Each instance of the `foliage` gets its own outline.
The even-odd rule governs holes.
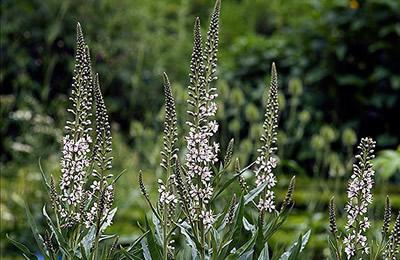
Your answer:
[[[365,259],[397,259],[400,255],[400,242],[398,230],[400,227],[400,212],[398,215],[391,231],[390,229],[391,223],[391,208],[389,196],[386,197],[382,228],[381,233],[381,239],[367,238],[367,232],[371,225],[368,215],[368,207],[373,201],[372,189],[374,184],[374,173],[372,162],[374,155],[375,142],[370,138],[362,138],[358,148],[360,153],[355,156],[356,162],[353,166],[353,173],[349,181],[347,193],[348,195],[348,201],[345,208],[347,220],[344,233],[339,231],[336,221],[336,205],[332,196],[329,206],[329,233],[328,242],[330,249],[332,259],[350,259],[354,258]]]
[[[115,243],[104,247],[104,242],[115,237],[114,235],[105,235],[104,231],[111,224],[117,208],[112,208],[114,197],[114,183],[118,177],[114,179],[110,171],[112,166],[110,154],[111,150],[111,137],[110,126],[106,107],[100,89],[98,75],[92,72],[89,49],[84,40],[79,22],[77,28],[77,43],[72,90],[70,98],[71,108],[66,110],[71,113],[71,119],[66,122],[61,162],[61,176],[58,189],[52,175],[50,181],[41,167],[42,177],[51,203],[52,215],[48,215],[46,204],[42,211],[47,226],[44,233],[40,232],[30,210],[28,205],[25,206],[28,221],[40,252],[46,259],[56,259],[60,256],[67,259],[98,259],[113,258],[115,253]],[[29,248],[13,239],[8,237],[10,241],[22,251],[23,256],[27,259],[32,259],[35,255]],[[95,109],[94,124],[92,124],[92,117],[93,109]],[[103,245],[100,249],[100,240]]]
[[[265,92],[265,73],[274,59],[279,64],[280,80],[280,124],[277,155],[281,160],[276,172],[280,179],[275,189],[276,196],[283,199],[292,174],[296,174],[296,205],[286,224],[269,240],[270,251],[278,252],[308,227],[313,229],[305,258],[320,258],[328,254],[325,241],[326,207],[333,192],[338,203],[344,203],[346,178],[352,167],[353,147],[359,136],[370,135],[378,140],[377,150],[386,149],[373,161],[378,175],[372,216],[377,223],[381,219],[385,195],[390,193],[393,209],[399,209],[397,157],[398,131],[396,113],[399,103],[399,80],[395,70],[399,54],[397,46],[399,31],[397,20],[400,8],[396,1],[377,0],[357,1],[338,0],[332,1],[263,1],[225,1],[221,18],[223,31],[220,36],[219,79],[215,84],[219,93],[216,119],[221,125],[216,137],[224,148],[234,136],[235,144],[232,157],[246,165],[252,162],[263,130],[261,108],[267,100],[260,98]],[[1,2],[1,51],[0,129],[1,205],[1,234],[0,247],[2,254],[11,255],[15,249],[5,237],[6,233],[30,246],[35,239],[28,231],[24,202],[29,198],[30,209],[41,234],[45,233],[41,205],[50,203],[41,180],[38,158],[48,175],[60,176],[59,155],[63,123],[68,116],[65,110],[73,66],[71,57],[74,49],[73,31],[77,21],[84,22],[96,68],[100,75],[113,130],[113,167],[115,174],[124,170],[129,173],[143,169],[143,179],[148,185],[149,199],[157,197],[157,178],[163,178],[162,168],[157,166],[161,159],[162,139],[160,135],[164,114],[160,76],[164,70],[174,79],[172,93],[175,99],[178,133],[185,132],[185,88],[191,41],[190,32],[194,14],[206,17],[211,1],[174,0],[170,1],[112,1],[108,0],[82,1],[6,1]],[[120,244],[131,244],[141,231],[134,223],[145,221],[145,202],[138,199],[139,191],[136,174],[125,174],[119,183],[115,201],[119,211],[109,232],[121,234]],[[223,192],[216,207],[220,210],[230,199]],[[246,169],[241,175],[246,182],[253,181],[251,172]],[[235,182],[230,187],[234,193],[240,193],[240,184]],[[139,241],[130,249],[135,251],[142,246]],[[182,147],[183,141],[178,139],[177,146]]]

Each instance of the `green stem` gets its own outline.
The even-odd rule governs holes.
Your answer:
[[[168,208],[167,210],[167,205],[168,204],[164,203],[163,214],[163,246],[164,250],[163,259],[166,260],[168,259],[168,237],[167,222],[166,224],[167,218],[167,214]]]

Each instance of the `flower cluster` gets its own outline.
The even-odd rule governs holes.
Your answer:
[[[89,167],[91,163],[91,155],[92,141],[91,134],[92,98],[93,84],[90,60],[89,50],[84,40],[82,30],[78,23],[77,30],[77,44],[76,57],[73,81],[72,85],[73,89],[70,99],[72,103],[72,108],[67,110],[73,115],[73,120],[66,123],[66,134],[63,140],[63,145],[61,163],[61,174],[60,188],[61,192],[60,196],[62,202],[67,204],[66,210],[59,203],[59,212],[65,224],[70,225],[80,221],[82,217],[81,209],[86,193],[84,187]]]
[[[159,204],[160,208],[165,214],[164,213],[164,218],[163,220],[165,225],[170,226],[172,221],[172,218],[178,202],[178,200],[172,189],[172,183],[168,184],[170,185],[165,185],[163,181],[160,179],[158,179],[158,183],[159,187],[158,189],[159,195]]]
[[[388,244],[386,249],[384,252],[384,259],[396,260],[400,253],[400,213],[399,211],[396,220],[389,238]]]
[[[346,254],[348,258],[354,256],[359,249],[365,254],[369,254],[369,248],[365,234],[365,233],[370,226],[369,220],[367,216],[368,207],[372,202],[372,196],[371,192],[374,182],[373,178],[374,174],[370,160],[374,158],[374,152],[375,142],[370,138],[362,138],[358,148],[360,152],[356,157],[357,161],[353,166],[353,173],[349,182],[347,194],[348,194],[348,202],[345,208],[347,215],[347,220],[346,229],[348,233],[344,240]]]
[[[111,130],[106,107],[101,92],[97,73],[93,77],[91,68],[89,50],[84,40],[81,28],[78,23],[77,28],[77,41],[76,60],[72,85],[73,89],[70,99],[72,103],[72,108],[67,110],[73,115],[73,120],[67,122],[65,129],[67,133],[63,139],[61,166],[60,195],[52,182],[51,193],[52,206],[60,216],[63,226],[69,227],[74,224],[82,223],[88,228],[94,224],[100,230],[100,223],[107,219],[114,197],[114,189],[109,180],[113,175],[108,172],[111,168],[112,157],[108,155],[111,151]],[[92,112],[95,108],[95,134],[92,128]],[[94,95],[94,106],[92,102],[92,95]]]
[[[92,206],[91,206],[89,211],[85,212],[85,216],[84,225],[88,228],[96,224],[97,217],[103,222],[109,216],[109,212],[111,209],[112,204],[114,200],[114,190],[113,186],[109,184],[105,179],[101,185],[100,181],[94,181],[90,187],[91,189],[87,192],[89,196],[95,198],[99,196],[101,198],[97,201],[93,202]]]
[[[114,187],[107,181],[114,175],[107,173],[112,167],[112,157],[109,155],[112,150],[111,145],[112,145],[111,130],[106,108],[103,97],[101,93],[98,76],[96,73],[94,80],[94,87],[96,111],[96,141],[93,154],[97,167],[93,169],[92,175],[94,179],[87,193],[89,198],[93,198],[93,202],[89,210],[85,215],[85,224],[87,228],[93,225],[100,225],[101,221],[105,221],[111,224],[112,219],[109,219],[111,215],[109,215],[114,198]],[[102,225],[100,226],[104,229],[107,225]]]
[[[90,163],[89,154],[90,156],[90,145],[92,141],[89,135],[81,137],[77,140],[72,139],[70,135],[66,135],[63,140],[63,149],[62,153],[61,168],[62,175],[60,183],[60,187],[62,194],[62,201],[64,201],[69,205],[76,206],[81,203],[84,191],[84,187],[86,174],[86,170]]]
[[[277,75],[275,65],[273,62],[271,72],[271,81],[268,96],[264,124],[263,123],[264,132],[260,140],[261,140],[262,146],[258,151],[259,155],[255,163],[256,167],[255,171],[256,179],[256,186],[266,185],[266,189],[260,199],[258,205],[259,211],[265,211],[272,212],[276,209],[275,202],[275,196],[272,188],[276,185],[277,179],[272,170],[277,167],[277,160],[274,154],[277,150],[276,143],[277,139],[276,137],[277,133],[278,117],[279,108],[278,103],[278,94]]]
[[[204,55],[202,49],[202,42],[200,30],[200,21],[197,17],[194,29],[194,44],[190,68],[190,77],[189,96],[188,103],[190,107],[188,113],[191,118],[187,123],[189,127],[189,132],[185,139],[187,142],[187,152],[185,156],[187,171],[187,182],[189,187],[190,203],[190,214],[193,219],[201,219],[204,226],[208,226],[213,223],[214,217],[212,212],[208,205],[212,197],[213,189],[211,182],[213,174],[211,166],[218,161],[217,155],[219,151],[219,144],[210,140],[218,130],[218,124],[215,120],[211,120],[215,115],[217,111],[217,106],[214,100],[217,96],[215,88],[211,87],[211,82],[216,79],[215,75],[217,57],[219,17],[219,3],[218,1],[211,20]]]

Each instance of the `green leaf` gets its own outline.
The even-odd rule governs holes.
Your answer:
[[[112,209],[112,210],[108,212],[107,217],[103,220],[100,230],[102,230],[102,231],[106,229],[111,223],[111,221],[108,221],[113,219],[117,211],[117,208],[116,208]]]
[[[42,211],[44,215],[53,234],[54,234],[60,248],[63,252],[66,255],[71,257],[73,251],[69,246],[61,232],[54,224],[53,222],[47,213],[46,208],[45,206],[44,206]]]
[[[96,227],[93,225],[89,230],[88,232],[83,238],[81,242],[81,244],[83,247],[85,254],[86,255],[90,255],[90,251],[93,245],[94,239],[95,241],[96,231]]]
[[[137,254],[132,253],[129,253],[126,249],[125,250],[122,246],[119,251],[119,253],[120,253],[128,259],[133,260],[140,259],[142,259],[135,256]],[[122,257],[121,259],[123,259]]]
[[[140,243],[142,239],[147,235],[149,231],[147,231],[144,233],[139,237],[128,247],[127,251],[129,252],[139,244],[139,241]]]
[[[252,249],[250,249],[250,250],[243,253],[238,259],[239,260],[252,260],[253,258],[253,254],[254,250]]]
[[[241,256],[250,250],[251,250],[251,253],[253,253],[253,249],[252,249],[255,243],[257,234],[255,234],[257,233],[253,234],[251,238],[235,252],[236,257],[237,256]]]
[[[141,242],[143,254],[145,260],[152,260],[151,253],[150,255],[149,247],[147,241],[148,240],[142,240]],[[160,257],[159,259],[161,259]]]
[[[266,242],[263,249],[262,250],[258,258],[258,260],[269,260],[270,258],[269,259],[269,254],[268,243]]]
[[[249,222],[244,216],[242,221],[243,225],[243,226],[246,230],[251,232],[254,233],[256,229],[254,225]]]
[[[286,252],[283,253],[279,259],[282,260],[298,259],[298,255],[302,252],[308,242],[310,236],[311,230],[308,230],[304,236],[302,235],[299,236],[298,240],[293,243]]]
[[[211,246],[213,254],[214,255],[218,254],[219,249],[221,240],[221,237],[218,231],[212,226],[210,227],[209,233],[211,237]]]
[[[288,216],[291,211],[291,208],[289,208],[289,209],[279,213],[275,213],[274,215],[270,215],[270,217],[266,223],[268,223],[267,226],[264,231],[264,236],[266,240],[270,240],[269,239],[282,225],[286,220]]]
[[[255,162],[253,162],[245,168],[243,169],[238,173],[237,173],[230,179],[223,184],[221,188],[219,188],[217,192],[215,194],[211,200],[212,203],[223,191],[235,181],[237,177],[243,174],[244,174],[244,172],[254,165]],[[247,204],[246,202],[245,204]]]
[[[115,234],[111,234],[113,235],[101,235],[99,241],[103,241],[117,237],[117,235]]]
[[[197,243],[195,238],[194,237],[192,238],[190,234],[192,233],[187,230],[190,228],[190,227],[188,223],[187,222],[183,222],[181,223],[177,223],[177,226],[181,228],[180,229],[181,233],[185,236],[186,240],[186,244],[190,247],[191,251],[192,259],[198,259],[199,257],[199,253],[197,249],[199,247],[200,247],[199,243]]]
[[[235,241],[234,237],[235,238],[239,238],[242,234],[243,224],[241,220],[242,220],[244,213],[244,200],[242,195],[239,202],[235,207],[235,214],[231,224],[228,225],[228,233],[227,231],[222,239],[222,242],[219,249],[218,259],[222,259],[226,258],[226,257],[233,248],[235,245],[235,243],[231,243]]]
[[[164,240],[164,236],[168,234],[163,234],[163,233],[160,220],[153,213],[152,216],[153,223],[155,228],[155,235],[157,243],[158,243],[161,247],[163,243],[162,241]]]
[[[143,246],[143,241],[146,241],[147,246],[148,247],[142,249],[144,250],[147,248],[147,250],[149,250],[151,257],[151,259],[160,259],[162,258],[160,250],[158,244],[156,243],[156,239],[147,219],[146,217],[146,225],[149,231],[146,236],[146,240],[142,240],[142,244]]]
[[[112,181],[110,185],[112,185],[117,182],[122,175],[126,172],[126,169],[125,169],[121,171]]]
[[[254,253],[255,257],[259,256],[259,255],[264,248],[265,246],[265,242],[263,241],[266,241],[264,236],[263,227],[263,223],[261,219],[262,218],[258,218],[257,236],[255,243],[255,248]]]
[[[7,239],[13,244],[21,251],[22,251],[23,255],[26,259],[37,259],[37,257],[23,244],[13,239],[7,234],[6,235]]]
[[[40,234],[39,230],[33,217],[29,209],[28,205],[25,204],[25,208],[28,221],[28,223],[30,226],[34,237],[40,251],[45,255],[46,255],[46,251],[44,247],[43,239]]]
[[[335,235],[330,234],[328,237],[328,243],[330,251],[330,252],[332,259],[340,259],[340,253],[338,245],[337,240],[334,236]]]
[[[46,187],[46,188],[49,193],[51,188],[49,183],[46,177],[43,169],[41,163],[41,158],[39,158],[38,162],[41,175]]]
[[[84,259],[88,259],[87,254],[86,254],[84,246],[81,244],[80,245],[80,250],[81,258]]]
[[[249,192],[249,193],[244,196],[244,204],[246,205],[250,202],[258,195],[264,190],[268,183],[266,182],[265,182],[259,186],[255,188],[250,191]]]

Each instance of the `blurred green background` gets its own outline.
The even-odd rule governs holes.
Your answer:
[[[394,209],[400,208],[400,1],[386,0],[222,0],[218,79],[220,132],[219,137],[222,147],[226,146],[230,138],[235,137],[235,154],[244,165],[254,159],[259,136],[262,130],[263,112],[262,100],[272,60],[276,62],[279,74],[281,115],[280,120],[279,145],[280,166],[278,174],[278,198],[282,198],[291,175],[297,175],[296,207],[288,222],[272,239],[277,246],[287,244],[308,227],[312,227],[312,237],[306,253],[309,258],[319,258],[326,255],[327,202],[332,195],[336,196],[339,208],[344,208],[346,181],[350,174],[354,147],[360,138],[369,135],[377,140],[375,203],[370,216],[375,219],[372,235],[378,235],[383,212],[383,201],[386,194],[391,195]],[[164,70],[169,75],[177,101],[180,135],[185,133],[186,92],[194,16],[199,16],[205,29],[213,0],[84,0],[2,0],[1,5],[1,70],[0,75],[1,131],[1,233],[0,248],[2,257],[15,257],[17,251],[5,238],[6,233],[32,246],[33,239],[25,219],[24,202],[30,206],[41,224],[40,211],[46,200],[38,166],[39,157],[47,174],[59,175],[60,141],[62,137],[72,77],[76,22],[81,22],[91,52],[94,68],[98,72],[113,126],[114,172],[126,171],[117,184],[116,191],[118,212],[110,232],[118,232],[125,243],[139,234],[136,222],[141,221],[148,210],[140,195],[137,183],[137,172],[142,168],[148,188],[156,198],[156,179],[162,174],[159,166],[164,100],[160,76]]]

